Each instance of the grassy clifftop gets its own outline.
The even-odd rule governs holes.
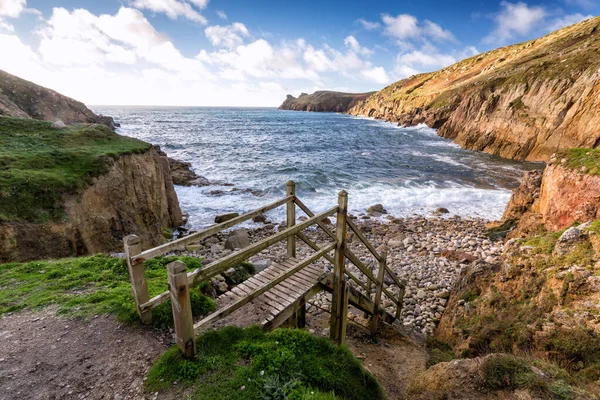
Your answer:
[[[366,99],[375,92],[363,93],[346,93],[331,91],[317,91],[310,95],[303,93],[297,98],[289,94],[286,99],[279,108],[283,110],[309,111],[322,112],[346,112],[352,107],[360,101]]]
[[[76,125],[63,129],[53,129],[50,122],[8,117],[0,117],[0,221],[18,221],[41,222],[63,218],[62,199],[65,194],[73,193],[87,186],[92,178],[107,172],[111,158],[126,154],[140,153],[148,150],[152,145],[135,139],[120,136],[104,125],[84,124]]]
[[[600,107],[598,71],[600,67],[600,17],[596,17],[557,31],[535,40],[501,48],[466,59],[438,71],[416,75],[390,85],[352,108],[349,113],[384,119],[406,125],[425,123],[439,130],[440,135],[454,140],[463,147],[517,159],[546,160],[557,150],[576,147],[596,148],[600,143],[600,135],[596,129],[600,119],[596,110]]]

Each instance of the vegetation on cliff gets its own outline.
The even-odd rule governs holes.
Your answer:
[[[574,148],[562,151],[556,154],[551,161],[556,162],[560,162],[560,165],[566,168],[590,175],[600,175],[600,149]]]
[[[440,135],[454,140],[463,147],[517,159],[546,160],[558,149],[577,147],[597,147],[600,140],[600,133],[596,128],[600,122],[600,115],[596,112],[600,107],[600,82],[599,78],[600,56],[597,50],[600,46],[600,16],[557,31],[539,39],[494,50],[462,61],[438,71],[416,75],[392,84],[350,109],[351,114],[374,117],[409,125],[424,123],[439,130]]]
[[[346,93],[331,91],[317,91],[310,95],[303,93],[297,98],[289,94],[286,99],[279,108],[283,110],[309,111],[322,112],[346,112],[360,101],[364,100],[375,92],[363,93]]]
[[[145,152],[150,148],[150,144],[134,139],[120,136],[104,125],[86,124],[76,125],[62,129],[53,129],[51,123],[34,120],[8,117],[0,117],[0,221],[15,221],[44,222],[63,218],[62,200],[64,195],[74,193],[90,184],[92,178],[107,172],[112,159],[121,155]]]
[[[27,263],[12,263],[0,265],[0,314],[28,309],[37,309],[52,305],[56,306],[59,314],[88,317],[98,314],[114,313],[121,321],[137,323],[139,318],[135,310],[128,270],[125,260],[101,255],[96,256],[46,261],[34,261]],[[167,290],[167,264],[178,259],[186,263],[189,271],[202,267],[202,260],[185,256],[183,257],[159,257],[145,262],[144,266],[149,292],[152,297]],[[215,309],[215,302],[202,293],[209,287],[205,284],[193,289],[191,293],[193,315],[204,315]],[[170,300],[153,310],[153,324],[157,327],[167,327],[173,324]]]
[[[377,381],[345,347],[336,346],[327,339],[316,337],[302,330],[279,329],[267,334],[258,327],[244,328],[228,327],[215,331],[206,333],[196,339],[197,355],[192,361],[184,359],[176,345],[157,360],[148,376],[145,387],[152,392],[167,390],[176,392],[185,390],[189,398],[214,400],[227,399],[260,399],[271,400],[288,399],[292,400],[383,399],[384,395]]]

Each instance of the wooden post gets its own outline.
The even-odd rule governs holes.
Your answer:
[[[344,294],[343,287],[345,263],[345,257],[344,253],[346,245],[347,214],[348,198],[348,193],[342,190],[339,194],[338,199],[338,209],[336,217],[336,245],[334,257],[333,288],[331,308],[330,333],[330,338],[337,343],[341,342],[342,321],[343,315],[348,312],[343,306]]]
[[[383,287],[385,274],[387,253],[382,253],[381,258],[379,264],[379,268],[377,280],[376,285],[376,290],[374,302],[374,313],[372,317],[371,324],[371,332],[373,335],[377,333],[379,321],[379,306],[380,306]]]
[[[341,321],[340,334],[340,339],[339,341],[340,345],[344,345],[346,340],[347,318],[348,309],[349,301],[349,288],[348,281],[344,279],[343,284],[343,299],[342,306],[343,312]]]
[[[194,325],[193,320],[186,268],[185,262],[175,261],[167,265],[168,275],[168,282],[173,312],[176,342],[183,354],[187,358],[193,358],[195,354]]]
[[[399,320],[403,305],[403,299],[405,294],[406,282],[404,281],[403,280],[402,284],[399,289],[398,302],[395,317],[398,321]]]
[[[137,312],[143,324],[150,324],[152,321],[152,314],[150,310],[142,312],[139,305],[146,303],[149,299],[147,284],[145,275],[143,262],[135,263],[131,262],[133,257],[141,253],[141,243],[139,237],[135,235],[129,235],[124,238],[124,246],[128,268],[135,303]]]
[[[372,282],[367,276],[367,284],[366,282],[367,288],[367,298],[371,300]],[[368,268],[372,275],[374,271],[372,262],[370,262]],[[370,316],[366,313],[364,313],[364,317],[365,319],[369,317]]]
[[[300,307],[296,314],[296,326],[297,328],[301,329],[305,328],[306,324],[306,301],[304,297],[300,300]]]
[[[295,202],[291,201],[286,204],[287,212],[287,228],[294,226],[296,221],[296,215]],[[295,235],[290,235],[287,240],[287,256],[290,258],[296,258],[296,241]],[[287,186],[287,196],[295,196],[295,181],[288,181]]]

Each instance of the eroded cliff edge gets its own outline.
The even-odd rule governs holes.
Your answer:
[[[452,139],[462,147],[486,152],[508,158],[545,161],[557,150],[578,147],[597,148],[600,144],[600,70],[600,16],[552,33],[539,39],[494,50],[462,61],[436,72],[419,74],[392,84],[348,110],[350,114],[367,116],[407,125],[423,123],[438,130],[439,135]]]
[[[330,91],[317,91],[312,94],[303,93],[297,98],[289,94],[286,99],[278,109],[285,110],[324,112],[346,112],[359,102],[365,100],[375,92],[363,93],[346,93]]]
[[[174,188],[167,156],[158,149],[147,143],[118,135],[102,125],[76,125],[62,129],[52,129],[51,123],[14,118],[0,117],[0,160],[0,195],[2,199],[0,206],[0,263],[4,262],[75,256],[105,252],[122,252],[122,238],[130,233],[140,236],[144,249],[165,242],[164,234],[182,223],[182,215]],[[28,151],[20,151],[24,142],[28,145]]]

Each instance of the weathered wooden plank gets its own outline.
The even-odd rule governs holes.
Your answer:
[[[175,261],[167,265],[168,277],[168,282],[170,290],[176,342],[181,351],[186,358],[193,358],[196,352],[191,303],[185,262]]]
[[[402,284],[402,282],[397,276],[389,267],[390,266],[386,265],[386,271],[394,281],[399,288]]]
[[[188,273],[188,280],[191,287],[209,278],[214,276],[260,252],[266,248],[286,238],[290,235],[294,235],[307,227],[312,225],[319,221],[332,215],[336,212],[337,207],[333,208],[283,231],[279,232],[252,245],[213,262],[205,267]],[[152,309],[167,300],[169,296],[168,290],[156,296],[140,306],[141,311]]]
[[[377,311],[380,307],[382,293],[384,282],[385,275],[386,253],[383,253],[379,264],[378,276],[376,284],[376,289],[374,301],[374,311],[371,321],[371,333],[374,334],[377,332],[379,323],[379,314]]]
[[[296,212],[295,205],[293,201],[287,203],[286,208],[286,223],[288,229],[294,226],[296,221]],[[287,237],[287,256],[292,258],[296,257],[296,245],[295,236],[294,235]],[[287,184],[287,197],[295,198],[295,182],[289,181]]]
[[[340,344],[343,340],[341,336],[344,316],[348,310],[343,308],[345,291],[344,293],[345,257],[347,217],[348,196],[347,192],[341,190],[338,196],[338,205],[336,217],[336,242],[334,258],[333,285],[333,289],[331,305],[330,336],[331,340]]]
[[[319,283],[316,283],[314,286],[306,290],[305,295],[296,302],[287,307],[285,311],[282,312],[273,318],[265,320],[262,324],[264,329],[268,330],[272,330],[278,327],[291,317],[294,313],[298,311],[302,303],[302,300],[307,301],[323,290],[323,289]]]
[[[366,237],[354,223],[352,220],[348,219],[347,221],[348,225],[351,229],[361,241],[378,261],[382,260],[381,259],[381,256],[377,251],[375,248],[369,241]]]
[[[141,306],[149,300],[149,296],[143,263],[135,263],[132,261],[141,251],[141,242],[138,236],[134,235],[129,235],[124,238],[124,247],[133,294],[137,312],[143,324],[150,324],[152,321],[152,315],[151,310],[143,310]]]
[[[288,197],[278,200],[259,209],[246,213],[227,221],[210,227],[206,229],[192,234],[183,238],[175,240],[145,251],[134,257],[132,261],[135,263],[139,263],[166,253],[180,246],[199,241],[205,238],[221,232],[221,231],[239,224],[256,216],[262,214],[293,201],[293,196],[288,196]]]
[[[295,267],[288,270],[280,275],[270,283],[253,292],[252,295],[242,298],[236,302],[206,317],[194,326],[194,330],[197,335],[207,328],[212,323],[230,314],[269,290],[288,277],[315,261],[334,248],[334,245],[332,244],[297,264]],[[297,227],[301,225],[296,225]]]
[[[397,307],[396,311],[395,318],[399,320],[403,305],[403,300],[405,293],[406,282],[401,282],[403,283],[400,287],[399,295],[398,298]]]

